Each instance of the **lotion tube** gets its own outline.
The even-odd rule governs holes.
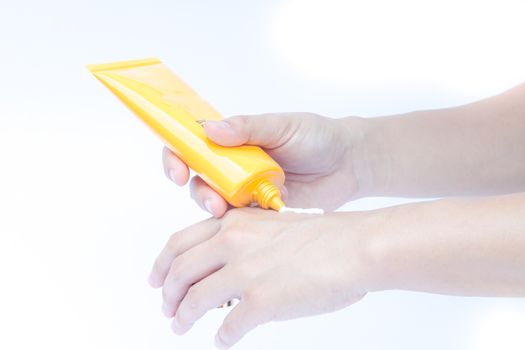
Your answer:
[[[180,158],[229,203],[236,207],[247,206],[256,201],[262,208],[279,210],[285,205],[281,199],[280,189],[284,182],[284,172],[276,162],[260,148],[256,146],[222,147],[210,141],[203,130],[203,124],[208,120],[220,120],[224,118],[170,70],[156,58],[92,65],[87,68],[110,90],[119,98],[146,124],[160,137],[167,147]]]

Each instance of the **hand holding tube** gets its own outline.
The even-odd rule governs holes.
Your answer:
[[[214,142],[222,146],[233,147],[247,144],[260,146],[275,160],[280,164],[286,174],[285,186],[282,190],[287,205],[302,207],[319,207],[329,211],[335,209],[349,200],[358,196],[359,186],[356,174],[357,168],[353,163],[355,144],[358,140],[360,118],[340,120],[332,119],[309,113],[286,113],[284,114],[268,114],[253,116],[236,116],[220,121],[209,121],[204,124],[205,133]],[[196,176],[190,181],[191,195],[200,206],[217,217],[222,217],[228,208],[227,202],[207,185],[200,177]],[[185,185],[189,179],[189,169],[180,159],[167,149],[164,149],[163,157],[165,174],[178,185]]]

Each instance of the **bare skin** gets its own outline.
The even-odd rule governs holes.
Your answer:
[[[330,211],[349,200],[370,195],[429,197],[464,196],[363,212],[331,213],[320,216],[281,214],[272,211],[250,208],[228,210],[226,202],[198,178],[193,180],[192,197],[215,216],[174,234],[156,261],[149,282],[155,287],[163,287],[163,313],[173,319],[173,330],[179,334],[185,333],[207,311],[233,298],[239,298],[240,302],[226,318],[216,337],[217,347],[229,348],[253,328],[263,323],[334,311],[356,302],[369,292],[393,289],[412,290],[464,296],[502,296],[525,297],[525,130],[525,84],[495,97],[462,107],[370,119],[350,118],[336,120],[308,114],[289,114],[235,117],[221,123],[207,122],[206,133],[214,141],[227,147],[246,143],[261,145],[281,164],[287,173],[286,187],[289,205],[318,206]],[[166,173],[180,185],[188,182],[188,168],[171,153],[164,151]]]

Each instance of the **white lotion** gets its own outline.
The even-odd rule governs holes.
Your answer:
[[[289,212],[299,214],[324,214],[324,210],[319,208],[305,208],[307,209],[301,208],[292,208],[284,206],[285,207],[280,208],[279,213],[284,213]]]

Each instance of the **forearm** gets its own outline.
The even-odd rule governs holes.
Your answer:
[[[353,156],[356,163],[356,170],[362,196],[377,196],[439,197],[451,195],[465,195],[498,194],[525,191],[525,84],[497,96],[468,105],[447,109],[415,112],[397,116],[363,119],[357,122],[361,130],[356,143]],[[348,122],[351,127],[357,123],[349,118]]]
[[[457,295],[476,296],[525,296],[525,193],[511,195],[465,199],[448,199],[431,202],[406,205],[384,209],[372,212],[373,224],[363,240],[371,276],[368,282],[371,290],[398,289]]]

